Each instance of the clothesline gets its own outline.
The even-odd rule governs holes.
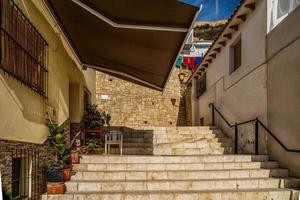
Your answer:
[[[200,64],[202,59],[202,57],[200,56],[181,56],[183,55],[179,56],[176,62],[176,66],[177,68],[181,68],[183,66],[188,68],[193,72],[195,71]]]

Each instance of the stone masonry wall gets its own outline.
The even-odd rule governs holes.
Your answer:
[[[137,127],[146,126],[169,126],[184,125],[185,122],[178,120],[179,109],[181,96],[180,91],[180,83],[178,76],[179,69],[175,68],[167,85],[164,93],[123,80],[106,74],[101,72],[97,72],[96,77],[96,102],[101,110],[109,112],[112,117],[111,126],[117,126]],[[109,100],[101,100],[101,95],[108,95]]]
[[[13,184],[12,175],[12,162],[13,158],[28,158],[31,160],[27,162],[32,163],[31,176],[25,176],[24,178],[29,181],[31,178],[31,195],[32,199],[39,199],[41,194],[45,192],[46,180],[45,171],[51,155],[50,147],[48,142],[46,142],[42,145],[18,142],[13,142],[4,140],[0,140],[0,169],[1,173],[2,185],[3,189],[6,193],[11,194],[12,190],[12,182]]]

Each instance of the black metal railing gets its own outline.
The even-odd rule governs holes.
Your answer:
[[[289,152],[293,152],[300,153],[300,149],[291,149],[289,148],[284,144],[274,135],[272,131],[265,126],[258,118],[253,119],[243,122],[231,124],[215,106],[213,103],[210,103],[209,106],[211,108],[212,120],[212,125],[215,126],[215,112],[223,119],[228,126],[230,128],[234,128],[234,137],[235,145],[234,150],[235,148],[235,154],[238,154],[238,145],[239,141],[238,140],[239,130],[239,126],[250,123],[252,123],[254,122],[255,142],[255,154],[258,155],[259,153],[259,125],[276,141],[282,148]]]
[[[47,74],[48,72],[47,67],[48,45],[46,41],[13,1],[11,0],[0,0],[0,64],[0,68],[6,73],[29,88],[46,98],[47,98]]]

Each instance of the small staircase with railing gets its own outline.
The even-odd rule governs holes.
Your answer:
[[[235,155],[232,140],[228,138],[216,127],[152,127],[152,155],[111,155],[107,156],[101,155],[82,155],[81,162],[73,167],[74,173],[70,181],[65,183],[67,191],[65,195],[43,195],[43,199],[60,200],[81,200],[90,199],[94,200],[111,199],[180,199],[184,200],[197,199],[213,200],[228,199],[233,200],[237,199],[250,200],[296,200],[298,193],[292,188],[300,188],[300,180],[289,177],[288,169],[282,169],[278,162],[269,160],[268,155]],[[140,138],[138,142],[144,142]]]

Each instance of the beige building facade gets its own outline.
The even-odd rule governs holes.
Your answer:
[[[48,97],[44,98],[38,95],[25,86],[21,84],[1,71],[0,78],[0,101],[1,107],[0,118],[2,119],[0,123],[0,139],[7,140],[27,142],[41,144],[47,139],[48,131],[46,124],[46,114],[48,110],[53,119],[56,123],[61,124],[69,119],[73,122],[80,122],[83,111],[83,96],[84,88],[88,88],[94,95],[95,87],[95,71],[90,69],[86,71],[82,71],[76,64],[71,52],[64,43],[62,35],[59,33],[41,1],[21,1],[15,1],[19,7],[41,34],[48,43]]]
[[[4,31],[4,22],[1,23],[1,49],[0,90],[0,165],[2,184],[2,189],[8,194],[12,194],[12,196],[27,195],[34,199],[39,199],[41,192],[44,192],[46,178],[43,171],[47,167],[51,153],[47,139],[49,132],[47,125],[50,118],[53,123],[64,125],[69,140],[70,125],[74,123],[80,123],[83,115],[84,107],[84,93],[89,91],[90,96],[89,101],[94,103],[95,85],[95,71],[90,69],[83,71],[66,41],[57,27],[42,1],[38,0],[32,0],[3,1],[1,3],[1,12],[5,5],[6,13],[8,9],[14,9],[19,11],[14,13],[14,17],[18,17],[20,27],[16,30],[21,33],[25,29],[21,29],[23,25],[36,34],[39,33],[47,43],[47,52],[45,56],[47,63],[45,67],[47,71],[46,77],[40,75],[41,68],[41,64],[37,65],[31,64],[39,61],[34,60],[35,53],[30,54],[32,49],[38,52],[37,43],[32,42],[34,38],[29,38],[27,34],[23,34],[28,42],[26,47],[16,48],[23,45],[21,36],[11,40],[15,36],[8,30]],[[19,190],[13,189],[15,185],[13,175],[16,171],[16,160],[20,161],[18,166],[22,172],[22,180],[18,180],[23,187],[20,186]],[[39,93],[39,90],[29,84],[40,84],[42,78],[44,83],[44,94]],[[22,62],[18,62],[18,55],[23,55]],[[9,71],[14,65],[17,72]],[[9,50],[13,49],[12,46],[15,47],[16,54]],[[14,61],[6,65],[6,60]],[[6,17],[3,13],[1,20]],[[22,12],[25,17],[20,17]],[[7,24],[13,24],[12,20]],[[28,82],[24,81],[24,76]],[[27,62],[24,66],[21,64]],[[27,69],[22,71],[18,69]],[[39,74],[38,78],[35,77]]]
[[[300,7],[296,6],[288,11],[284,19],[270,28],[270,20],[272,1],[256,1],[254,8],[241,5],[234,15],[241,17],[238,19],[234,18],[230,20],[222,35],[217,39],[204,59],[201,68],[205,69],[206,79],[206,91],[197,98],[197,82],[194,78],[190,79],[191,100],[192,120],[192,125],[212,125],[212,117],[210,103],[214,104],[230,123],[238,123],[257,118],[265,124],[282,142],[286,146],[291,149],[299,149],[300,140],[299,135],[299,114],[300,97],[299,88],[299,54],[296,49],[299,48],[300,25],[297,20],[300,16]],[[260,127],[259,132],[260,154],[268,153],[272,159],[279,160],[283,167],[288,167],[294,176],[299,176],[300,154],[287,152]],[[248,153],[253,153],[255,144],[254,123],[239,126],[239,152]],[[216,115],[216,125],[220,127],[234,140],[234,129],[228,127],[224,120]],[[234,55],[235,47],[238,42],[241,42],[240,65],[234,68],[233,63],[235,62]],[[225,46],[221,43],[225,41]],[[198,75],[195,72],[194,77]],[[247,1],[244,3],[252,3]]]

